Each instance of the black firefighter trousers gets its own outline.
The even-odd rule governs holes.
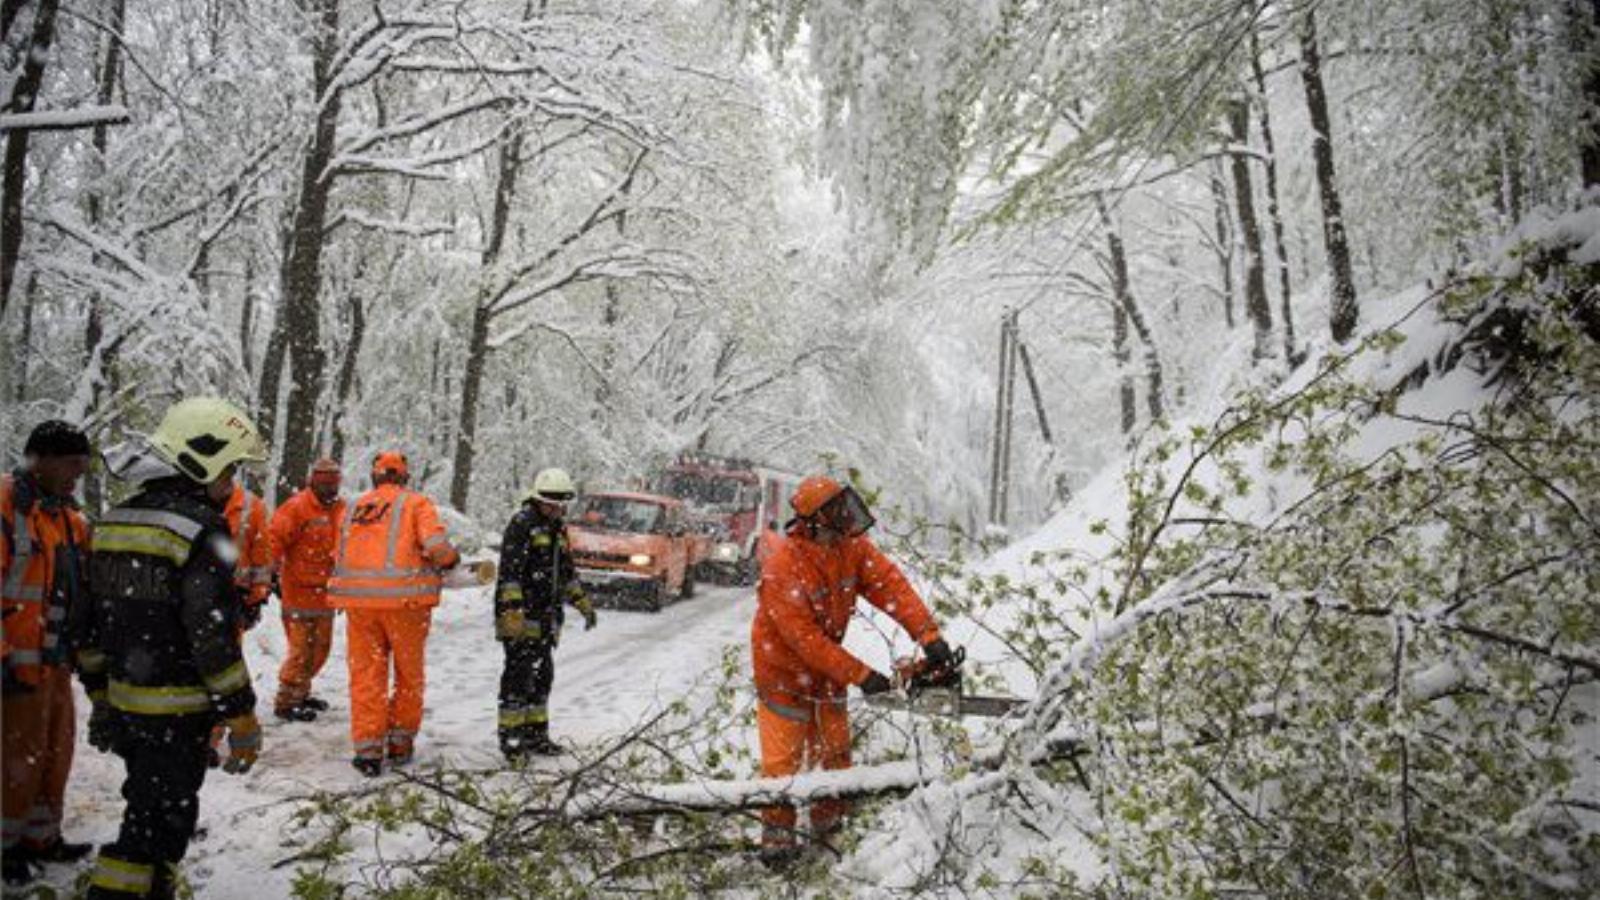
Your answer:
[[[214,717],[208,714],[155,716],[122,714],[114,750],[125,762],[127,774],[121,792],[127,804],[117,841],[103,847],[91,878],[90,899],[134,896],[170,897],[174,893],[176,864],[184,857],[198,821],[199,793],[208,769],[207,751]]]
[[[498,714],[498,731],[501,750],[508,755],[515,755],[526,750],[532,742],[547,738],[549,718],[547,705],[554,678],[553,658],[554,642],[547,637],[510,639],[502,641],[505,658],[500,684]]]

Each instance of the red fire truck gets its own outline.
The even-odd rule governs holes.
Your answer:
[[[650,485],[653,492],[682,499],[695,526],[712,538],[710,550],[699,563],[697,575],[701,580],[753,584],[759,574],[758,539],[763,529],[778,529],[789,515],[787,503],[801,476],[741,459],[698,452],[685,452],[655,474]]]

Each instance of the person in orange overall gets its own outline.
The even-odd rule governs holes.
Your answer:
[[[373,489],[348,505],[341,523],[333,572],[326,589],[329,606],[346,611],[354,767],[369,778],[380,774],[386,756],[392,767],[410,763],[423,712],[425,681],[425,644],[441,586],[441,572],[457,565],[461,556],[449,541],[431,499],[406,487],[410,475],[405,457],[396,451],[380,452],[372,466]],[[391,659],[394,683],[390,690]]]
[[[304,488],[278,507],[269,526],[273,564],[278,572],[287,653],[279,672],[279,686],[273,710],[279,720],[312,721],[327,708],[326,702],[311,695],[312,681],[325,664],[331,648],[335,611],[327,605],[327,584],[333,568],[338,528],[346,506],[339,496],[341,470],[333,459],[321,459],[313,465]]]
[[[79,478],[89,469],[90,444],[84,432],[62,421],[45,421],[33,429],[24,447],[24,467],[0,479],[0,599],[3,603],[3,709],[0,714],[3,733],[3,785],[0,802],[3,823],[3,878],[8,887],[31,882],[35,863],[72,861],[88,855],[91,845],[64,841],[61,834],[64,794],[74,754],[75,716],[70,662],[63,630],[70,606],[83,603],[89,551],[89,526],[72,498]]]
[[[265,501],[261,497],[245,488],[240,480],[236,479],[234,489],[227,502],[224,512],[238,552],[235,568],[235,583],[240,592],[243,608],[243,628],[247,631],[259,623],[264,606],[271,592],[271,550],[267,524],[269,516]]]
[[[858,596],[889,614],[918,641],[931,663],[949,665],[954,657],[927,608],[897,566],[864,535],[875,521],[855,490],[825,476],[811,476],[800,484],[790,502],[796,515],[763,566],[751,639],[763,777],[793,776],[806,768],[841,769],[850,767],[850,725],[845,702],[847,685],[858,685],[865,695],[891,690],[891,681],[841,646]],[[773,866],[785,865],[799,853],[796,809],[784,804],[763,809],[762,860]],[[850,808],[847,800],[821,800],[810,806],[811,835],[820,843],[837,831]]]
[[[243,485],[242,478],[235,477],[233,489],[225,505],[224,515],[238,555],[234,567],[234,583],[240,598],[239,638],[242,647],[243,634],[258,625],[271,591],[271,550],[267,527],[268,515],[265,501]],[[212,729],[208,759],[211,768],[217,768],[223,760],[222,743],[227,734],[227,728],[220,721]]]

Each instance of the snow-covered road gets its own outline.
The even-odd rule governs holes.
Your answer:
[[[272,868],[294,852],[286,847],[294,798],[357,786],[363,779],[350,767],[349,708],[342,618],[337,626],[333,655],[315,689],[333,707],[314,723],[280,723],[269,716],[284,648],[283,632],[272,612],[247,638],[247,650],[265,733],[265,751],[255,771],[235,778],[213,771],[200,798],[203,838],[192,846],[183,869],[201,898],[258,898],[288,896],[295,867]],[[578,616],[570,615],[556,658],[556,682],[551,704],[552,732],[561,742],[589,744],[619,733],[717,675],[726,645],[745,646],[755,605],[753,589],[701,586],[696,596],[656,614],[601,609],[599,627],[586,633]],[[428,648],[428,693],[417,764],[481,768],[500,765],[495,733],[496,699],[502,654],[492,635],[491,599],[486,589],[448,591],[437,613]],[[106,842],[114,838],[122,807],[120,762],[83,744],[88,704],[79,694],[79,747],[67,800],[66,834],[73,839]],[[76,868],[53,866],[47,872],[48,883],[64,888],[87,864]]]

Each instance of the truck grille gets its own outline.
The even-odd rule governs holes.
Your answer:
[[[576,565],[628,565],[630,555],[626,554],[587,552],[587,553],[574,553],[574,561]]]

